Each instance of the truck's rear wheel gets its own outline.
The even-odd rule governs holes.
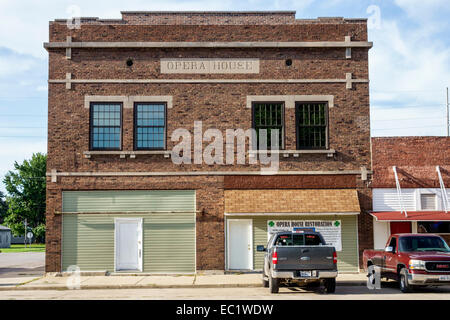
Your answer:
[[[336,279],[334,278],[326,278],[324,282],[325,288],[325,292],[328,293],[334,293],[336,288]]]
[[[412,292],[413,290],[413,288],[411,284],[409,284],[408,279],[408,274],[406,268],[402,268],[399,275],[399,285],[401,292],[406,293]]]
[[[265,275],[264,270],[262,273],[262,284],[264,288],[268,288],[269,286],[269,281]]]
[[[279,291],[279,279],[277,278],[272,278],[270,271],[269,274],[269,289],[271,293],[278,293]]]

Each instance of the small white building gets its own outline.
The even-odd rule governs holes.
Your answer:
[[[389,236],[396,233],[432,233],[440,235],[450,243],[450,189],[446,189],[446,185],[450,187],[450,138],[444,137],[397,137],[393,138],[372,138],[373,171],[374,171],[372,186],[373,190],[373,232],[375,249],[383,249]]]

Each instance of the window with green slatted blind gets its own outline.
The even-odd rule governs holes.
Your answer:
[[[261,149],[259,145],[260,137],[260,131],[265,129],[267,133],[267,149],[271,149],[271,136],[272,130],[277,129],[279,130],[279,138],[278,145],[279,149],[284,149],[284,103],[274,102],[259,102],[257,103],[253,103],[252,107],[253,111],[253,126],[256,131],[257,141],[257,148]]]
[[[328,103],[320,102],[315,103],[310,102],[306,103],[296,103],[296,121],[297,143],[297,149],[326,149],[328,146]]]

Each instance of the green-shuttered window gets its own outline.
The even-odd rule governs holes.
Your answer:
[[[296,103],[296,120],[297,142],[297,149],[326,149],[328,145],[328,110],[327,103]]]
[[[284,104],[275,102],[261,103],[253,103],[252,107],[253,111],[253,126],[256,131],[257,141],[257,148],[260,149],[271,149],[271,138],[272,130],[277,129],[279,134],[278,139],[278,148],[283,150],[284,146]],[[260,143],[261,130],[266,130],[267,136],[267,144],[266,148],[264,146],[260,147],[259,143]]]

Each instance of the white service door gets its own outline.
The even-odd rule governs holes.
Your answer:
[[[115,227],[116,229],[115,235],[116,247],[116,270],[127,270],[142,271],[142,219],[127,219],[116,219]]]
[[[253,264],[252,233],[252,220],[247,220],[238,219],[234,220],[228,220],[228,269],[233,270],[250,270],[253,268]]]

